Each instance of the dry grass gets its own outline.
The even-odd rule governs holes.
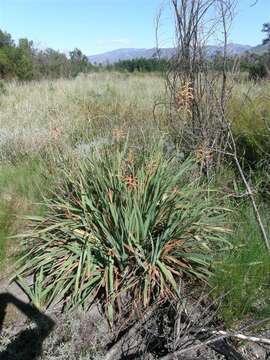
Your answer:
[[[28,128],[45,128],[49,130],[57,128],[63,128],[70,131],[78,124],[85,121],[90,122],[100,116],[114,115],[109,121],[117,121],[120,116],[121,123],[129,121],[129,117],[133,117],[136,111],[136,121],[143,118],[146,120],[145,116],[151,117],[153,103],[154,99],[163,93],[164,87],[162,78],[158,76],[146,75],[129,75],[114,73],[94,73],[86,76],[80,76],[73,80],[64,80],[64,79],[53,81],[44,80],[39,82],[33,82],[20,85],[14,82],[7,86],[7,95],[1,97],[0,120],[0,128],[6,128],[12,130],[25,127]],[[108,105],[104,108],[104,104]]]
[[[61,162],[62,155],[73,154],[80,156],[88,155],[94,148],[109,143],[119,136],[129,133],[141,143],[149,145],[148,136],[155,138],[159,128],[154,122],[152,113],[153,105],[157,98],[163,95],[164,85],[162,78],[155,75],[133,75],[113,73],[97,73],[84,76],[80,76],[73,80],[62,79],[54,81],[46,80],[21,84],[14,82],[5,84],[6,92],[0,95],[0,190],[3,195],[7,193],[13,202],[27,203],[29,211],[34,208],[33,202],[40,200],[42,186],[33,193],[33,185],[32,180],[39,185],[43,183],[42,174],[44,166],[43,160],[46,160],[50,177],[59,164],[54,161]],[[0,234],[0,264],[4,257],[5,250],[11,242],[6,239],[17,226],[18,221],[14,214],[21,214],[20,207],[15,212],[6,196],[0,196],[0,223],[2,224]],[[38,172],[34,167],[38,162]]]

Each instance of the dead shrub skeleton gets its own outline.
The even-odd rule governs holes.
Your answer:
[[[235,140],[227,114],[227,105],[232,95],[233,85],[239,69],[239,62],[236,57],[233,68],[228,72],[228,40],[230,28],[234,17],[234,13],[238,0],[169,0],[175,22],[175,51],[166,74],[167,106],[167,129],[174,144],[187,154],[194,153],[200,166],[201,172],[209,178],[212,172],[219,169],[224,159],[232,159],[247,191],[247,195],[250,199],[261,234],[267,249],[270,250],[270,242],[268,236],[257,207],[252,189],[242,169]],[[222,36],[222,75],[211,68],[207,45],[208,41],[221,34]],[[158,30],[161,15],[159,11],[156,23],[156,39],[158,39]]]

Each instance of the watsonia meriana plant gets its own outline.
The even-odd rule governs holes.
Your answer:
[[[226,230],[222,227],[223,211],[211,206],[206,194],[196,181],[189,183],[187,174],[192,170],[194,163],[190,160],[176,166],[172,160],[166,160],[158,154],[148,159],[128,156],[125,151],[118,150],[113,153],[106,152],[103,157],[95,156],[79,165],[77,171],[66,169],[64,173],[61,187],[51,200],[47,200],[47,213],[41,217],[32,217],[32,230],[26,235],[29,251],[21,258],[17,281],[25,287],[24,277],[32,273],[39,283],[37,288],[42,290],[43,300],[47,305],[62,301],[68,309],[78,305],[89,307],[94,300],[102,301],[110,321],[115,313],[121,310],[122,302],[130,299],[145,307],[154,300],[162,298],[169,299],[178,296],[177,280],[183,276],[200,279],[208,279],[213,252],[222,246]]]

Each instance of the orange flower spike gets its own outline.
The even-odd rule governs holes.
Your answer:
[[[132,151],[133,150],[129,150],[127,162],[128,165],[133,165],[134,163],[134,155]]]
[[[172,190],[172,194],[174,195],[178,193],[178,188],[176,187],[175,186]]]
[[[113,138],[118,142],[125,137],[125,134],[122,128],[117,128],[113,130]]]
[[[131,175],[130,175],[126,177],[125,180],[128,187],[129,188],[136,188],[138,184],[138,182],[135,176]]]
[[[109,200],[112,204],[113,200],[113,193],[112,189],[110,189],[109,188],[108,193]]]
[[[55,127],[51,130],[51,136],[53,141],[56,141],[54,142],[58,141],[62,134],[62,129]]]
[[[186,82],[180,87],[175,97],[176,107],[178,112],[182,111],[188,113],[186,114],[190,115],[192,114],[191,109],[192,103],[194,99],[193,93],[193,89],[190,82]]]

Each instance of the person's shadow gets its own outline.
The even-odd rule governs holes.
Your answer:
[[[8,303],[15,306],[32,321],[37,325],[34,328],[23,330],[9,343],[4,351],[0,352],[0,360],[36,360],[42,353],[42,346],[43,342],[53,329],[55,324],[55,322],[48,316],[40,312],[37,308],[30,304],[25,303],[9,293],[2,293],[0,296],[0,336],[2,329],[4,320]]]

